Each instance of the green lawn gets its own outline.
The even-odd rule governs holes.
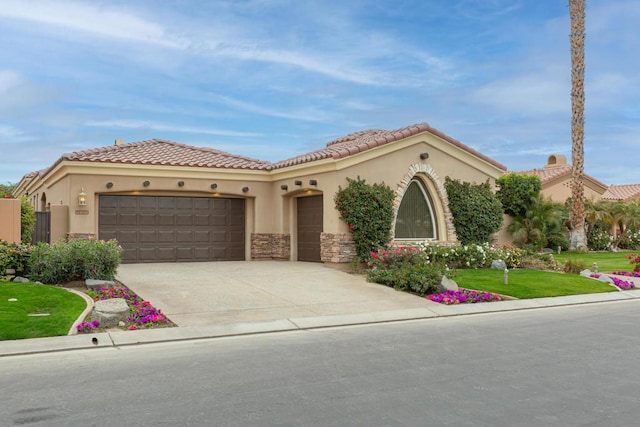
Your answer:
[[[583,277],[578,275],[523,269],[514,269],[509,271],[508,285],[504,285],[503,280],[504,274],[502,270],[482,269],[469,269],[467,270],[457,270],[455,280],[460,287],[491,292],[515,297],[521,299],[569,295],[608,292],[615,292],[616,288],[593,279]]]
[[[631,271],[634,267],[625,256],[635,252],[631,251],[609,252],[580,252],[569,251],[558,254],[554,254],[554,258],[561,264],[566,260],[569,259],[582,261],[588,269],[593,270],[592,266],[594,262],[597,263],[599,272],[627,271]]]
[[[0,282],[0,340],[8,340],[66,335],[73,323],[87,306],[83,298],[64,289],[50,286],[31,284]],[[38,316],[32,314],[46,314],[50,315]],[[9,301],[14,298],[18,301]]]

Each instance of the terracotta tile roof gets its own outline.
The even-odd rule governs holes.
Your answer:
[[[555,179],[563,176],[572,174],[572,165],[559,165],[557,166],[549,167],[542,169],[535,169],[527,171],[520,172],[527,175],[538,175],[542,184],[549,182]],[[595,183],[604,189],[608,187],[607,185],[589,175],[585,174],[584,177],[589,180]]]
[[[553,180],[559,177],[564,175],[571,174],[572,170],[572,165],[563,165],[559,166],[541,169],[535,169],[521,172],[526,175],[535,175],[539,176],[541,183],[545,183]]]
[[[602,199],[607,200],[624,201],[635,197],[640,196],[640,184],[627,184],[625,185],[612,185],[608,187],[608,188],[602,196]]]
[[[314,151],[274,163],[272,168],[277,169],[329,158],[339,159],[377,147],[419,134],[424,132],[428,132],[441,138],[455,146],[460,148],[502,170],[506,171],[508,169],[503,165],[460,142],[446,135],[425,123],[421,123],[394,130],[387,130],[373,129],[352,133],[336,140],[329,142],[325,148]]]
[[[192,146],[165,140],[153,139],[146,141],[116,145],[63,154],[62,160],[114,163],[179,166],[206,167],[237,169],[270,170],[270,163],[224,152],[209,148]]]

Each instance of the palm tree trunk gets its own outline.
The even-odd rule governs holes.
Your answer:
[[[571,71],[572,83],[571,97],[572,111],[571,133],[572,139],[572,163],[573,167],[572,176],[571,225],[571,249],[586,250],[584,198],[584,115],[585,93],[584,89],[585,67],[585,51],[584,47],[585,39],[585,28],[586,0],[569,0],[569,6],[571,26],[570,40],[571,50],[571,61],[572,67]]]

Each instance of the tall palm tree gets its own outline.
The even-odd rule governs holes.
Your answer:
[[[585,66],[584,57],[586,0],[569,0],[569,6],[571,26],[570,38],[571,54],[571,72],[572,88],[571,93],[572,115],[571,129],[572,143],[572,195],[570,216],[571,222],[571,249],[586,250],[584,195],[584,114],[585,93],[584,88]]]

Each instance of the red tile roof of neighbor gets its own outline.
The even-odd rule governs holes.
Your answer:
[[[567,175],[571,175],[572,171],[572,165],[560,165],[558,166],[550,167],[542,169],[535,169],[527,171],[521,172],[527,175],[538,175],[542,184],[546,183],[551,181],[559,177]],[[600,181],[588,175],[583,175],[587,178],[596,183],[606,189],[608,186]]]
[[[621,201],[630,199],[640,195],[640,184],[628,184],[624,185],[613,185],[609,186],[606,192],[602,195],[602,199],[607,200],[612,200]]]
[[[431,127],[425,123],[421,123],[394,130],[367,130],[353,133],[330,142],[324,148],[274,163],[232,154],[205,147],[197,147],[165,140],[155,139],[140,142],[120,144],[64,154],[60,160],[156,165],[262,170],[273,170],[330,158],[339,159],[425,132],[430,133],[506,172],[505,166]]]
[[[535,169],[527,171],[521,172],[527,175],[535,175],[539,176],[541,182],[544,183],[548,182],[556,178],[567,174],[571,174],[572,170],[572,165],[563,165],[542,169]]]

